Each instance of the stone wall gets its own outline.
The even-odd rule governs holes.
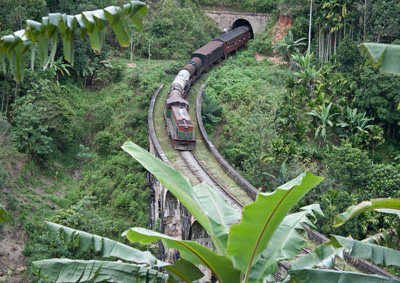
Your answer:
[[[214,19],[220,29],[230,31],[233,27],[235,22],[240,19],[245,20],[250,23],[254,33],[264,33],[266,24],[271,20],[272,14],[261,13],[243,12],[218,11],[215,10],[205,10],[205,14]]]
[[[187,210],[152,174],[148,173],[148,184],[150,188],[149,227],[162,233],[178,239],[189,240],[193,240],[198,242],[205,246],[212,248],[212,242],[206,231],[195,220]],[[162,84],[154,94],[151,101],[148,114],[149,140],[149,152],[167,164],[171,166],[159,143],[154,130],[153,117],[154,105],[159,93],[164,88]],[[165,249],[160,241],[159,244],[159,258],[167,262],[172,263],[179,259],[179,252],[172,249]],[[206,275],[203,281],[208,281],[211,277],[209,270],[201,269]]]

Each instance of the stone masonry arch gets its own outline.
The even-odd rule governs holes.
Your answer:
[[[272,14],[263,13],[243,12],[220,11],[214,10],[206,10],[205,14],[212,18],[217,24],[218,27],[222,30],[226,30],[226,31],[230,30],[234,27],[237,27],[243,24],[238,23],[247,23],[252,29],[253,33],[264,33],[266,25],[272,18]]]
[[[231,28],[232,30],[238,27],[242,26],[246,26],[250,28],[251,37],[249,38],[253,39],[254,38],[253,31],[251,24],[245,19],[240,19],[236,20],[233,24]]]

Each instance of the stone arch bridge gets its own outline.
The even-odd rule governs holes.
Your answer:
[[[254,33],[263,33],[265,30],[266,24],[272,19],[273,15],[265,13],[245,12],[218,11],[216,10],[206,10],[205,14],[212,18],[216,22],[218,27],[222,30],[230,30],[235,28],[238,26],[246,24],[251,26]]]

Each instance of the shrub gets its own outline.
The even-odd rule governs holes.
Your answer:
[[[367,176],[370,171],[372,167],[372,163],[368,156],[367,152],[361,150],[357,148],[352,147],[351,143],[344,143],[339,147],[334,146],[323,162],[327,166],[328,170],[328,176],[334,179],[335,181],[344,185],[343,189],[344,188],[352,189],[357,188],[363,188],[366,183],[368,179]]]

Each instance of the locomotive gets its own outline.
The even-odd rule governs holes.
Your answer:
[[[227,58],[229,54],[244,46],[252,36],[250,27],[246,26],[240,26],[214,39],[196,51],[191,56],[191,61],[187,62],[185,66],[180,71],[172,83],[169,90],[164,110],[164,118],[168,134],[172,140],[173,148],[179,150],[194,150],[196,145],[196,141],[194,133],[194,127],[192,122],[188,113],[189,109],[189,103],[184,99],[191,84],[204,72],[208,71],[213,64],[220,62],[223,58]]]

